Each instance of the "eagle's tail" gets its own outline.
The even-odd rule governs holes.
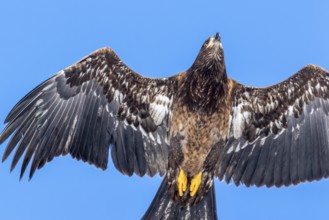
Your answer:
[[[197,220],[201,219],[208,220],[216,220],[217,218],[215,191],[214,186],[212,186],[201,201],[197,204],[190,207],[182,207],[171,199],[170,195],[168,191],[167,182],[167,178],[164,179],[157,193],[150,206],[144,215],[142,219],[145,220],[161,219],[162,220],[180,220],[193,219]]]

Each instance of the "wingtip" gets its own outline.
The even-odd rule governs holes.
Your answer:
[[[29,176],[28,181],[30,182],[32,178],[34,173],[30,173]]]
[[[13,162],[10,168],[10,173],[12,173],[12,172],[15,168],[16,164],[13,164]]]
[[[7,158],[8,156],[4,153],[1,160],[2,162],[3,164],[4,162]]]

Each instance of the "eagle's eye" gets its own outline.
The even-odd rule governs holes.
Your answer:
[[[210,39],[207,39],[203,45],[203,47],[207,47],[209,43]]]

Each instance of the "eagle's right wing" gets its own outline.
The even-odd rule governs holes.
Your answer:
[[[271,87],[259,88],[250,87],[235,83],[233,95],[233,103],[231,117],[231,125],[228,142],[222,151],[218,163],[217,175],[221,179],[225,179],[228,183],[232,178],[237,185],[242,183],[248,186],[253,185],[260,186],[265,185],[269,187],[296,184],[302,182],[316,180],[329,176],[329,73],[320,67],[309,65],[285,81]]]
[[[111,49],[104,48],[95,52],[73,65],[61,71],[41,84],[28,94],[14,107],[5,120],[8,124],[0,136],[0,143],[3,143],[10,135],[11,137],[4,154],[3,159],[4,161],[16,147],[11,169],[15,167],[19,159],[25,154],[21,170],[21,177],[32,158],[30,174],[30,179],[37,168],[41,168],[45,163],[50,161],[56,156],[70,154],[75,158],[85,161],[103,169],[107,168],[109,148],[112,144],[112,157],[115,167],[123,173],[130,176],[135,173],[141,176],[145,174],[152,176],[159,171],[162,176],[166,171],[168,154],[167,126],[171,103],[176,86],[175,78],[154,79],[143,77],[127,67]]]

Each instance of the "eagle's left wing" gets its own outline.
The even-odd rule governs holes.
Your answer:
[[[129,176],[135,173],[141,176],[146,174],[153,176],[158,172],[162,175],[166,172],[167,166],[168,150],[167,133],[171,102],[175,89],[175,82],[174,78],[154,79],[144,77],[135,72],[122,62],[112,49],[104,48],[96,51],[75,64],[61,71],[38,86],[28,94],[14,107],[5,120],[7,126],[0,135],[0,144],[11,136],[3,157],[4,161],[15,148],[11,170],[15,167],[19,159],[23,157],[21,172],[21,178],[31,160],[30,179],[34,172],[56,156],[70,154],[75,158],[80,159],[103,169],[107,167],[110,146],[112,146],[111,154],[115,167],[121,172]]]
[[[233,94],[233,103],[231,115],[231,124],[228,142],[222,151],[217,166],[217,175],[221,180],[225,178],[228,183],[232,178],[236,184],[254,185],[259,186],[265,185],[269,187],[274,185],[278,187],[284,185],[297,184],[301,182],[317,180],[329,176],[329,73],[321,68],[313,65],[308,65],[287,80],[274,86],[263,88],[252,88],[234,82]]]

